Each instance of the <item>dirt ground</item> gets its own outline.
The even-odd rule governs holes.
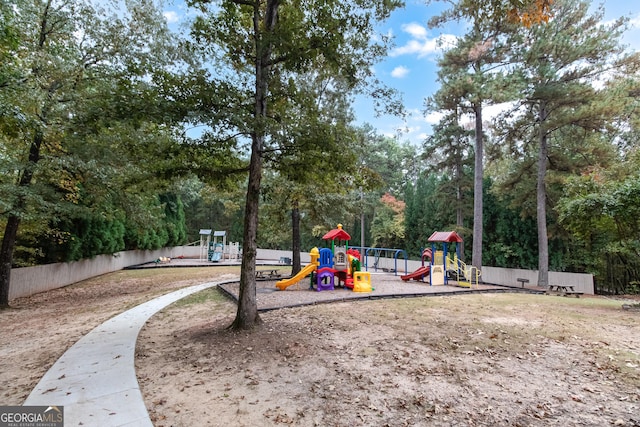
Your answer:
[[[127,270],[93,278],[74,285],[11,301],[11,308],[0,311],[0,405],[21,405],[43,375],[64,352],[84,335],[113,316],[164,293],[191,285],[227,278],[239,277],[239,267],[217,268],[162,269]]]
[[[152,317],[139,336],[136,358],[136,369],[141,390],[155,426],[359,426],[604,426],[640,426],[640,311],[621,309],[624,301],[605,298],[574,298],[519,294],[485,294],[341,302],[262,312],[263,325],[250,332],[233,332],[227,329],[235,314],[235,305],[214,288],[181,300]],[[1,405],[21,404],[42,375],[67,348],[88,331],[114,315],[162,293],[188,285],[238,276],[238,268],[158,269],[118,272],[48,293],[14,301],[12,309],[0,311]],[[308,291],[303,289],[289,292],[291,296]]]
[[[168,308],[150,320],[139,337],[136,369],[147,407],[156,426],[279,426],[549,426],[640,426],[640,313],[622,310],[620,301],[601,298],[569,298],[541,295],[491,294],[343,302],[271,311],[262,314],[263,325],[251,332],[232,332],[226,329],[235,316],[235,306],[213,288]],[[307,289],[289,293],[295,301]]]

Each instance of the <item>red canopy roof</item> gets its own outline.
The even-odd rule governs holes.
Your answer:
[[[338,228],[332,230],[325,234],[322,238],[324,240],[350,240],[350,236],[347,232],[342,229],[342,225],[340,224],[339,223]]]
[[[463,240],[454,230],[449,232],[435,232],[429,237],[428,242],[447,242],[449,243],[454,242],[463,242]]]

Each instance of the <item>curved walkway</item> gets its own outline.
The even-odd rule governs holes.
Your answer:
[[[52,406],[64,406],[65,426],[94,425],[111,427],[122,426],[152,426],[137,380],[135,369],[135,351],[138,334],[148,319],[159,311],[172,303],[192,294],[208,288],[219,286],[232,298],[237,297],[225,285],[233,286],[239,282],[237,278],[232,280],[206,283],[187,287],[156,298],[117,315],[95,328],[69,348],[44,375],[25,401],[23,405]],[[447,289],[437,292],[430,286],[421,286],[418,292],[406,283],[401,285],[402,293],[397,290],[384,292],[384,282],[380,282],[376,298],[383,297],[431,296],[455,293],[469,293],[470,290]],[[320,302],[319,293],[309,291],[306,296],[313,298],[313,302],[277,301],[276,308]],[[262,311],[273,309],[266,294],[261,294]],[[326,293],[329,300],[345,300],[344,295],[339,292]],[[273,283],[262,283],[257,291],[273,290]],[[488,287],[475,292],[500,292],[499,287]],[[294,294],[289,292],[280,292],[276,294],[281,299]],[[371,298],[375,296],[358,294],[348,298]],[[518,288],[501,291],[523,291]]]
[[[95,328],[68,349],[44,375],[25,401],[23,405],[54,406],[64,406],[65,425],[70,426],[84,425],[114,426],[152,426],[137,380],[135,370],[135,352],[137,336],[147,320],[157,312],[174,302],[199,291],[228,282],[211,282],[184,288],[156,298],[133,308],[114,317]]]

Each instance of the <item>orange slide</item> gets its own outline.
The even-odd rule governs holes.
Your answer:
[[[298,273],[294,276],[288,279],[284,279],[276,282],[276,286],[279,290],[283,290],[292,285],[297,283],[301,280],[308,276],[313,272],[316,271],[317,265],[318,264],[312,263],[305,267]]]

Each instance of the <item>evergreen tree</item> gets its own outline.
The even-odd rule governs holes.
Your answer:
[[[421,256],[420,250],[429,246],[428,239],[433,232],[448,230],[454,226],[455,216],[455,207],[450,201],[453,197],[444,191],[449,180],[445,177],[441,177],[434,173],[421,175],[413,186],[412,203],[407,203],[405,218],[406,229],[405,234],[405,243],[410,256],[417,257]]]
[[[532,217],[522,217],[519,211],[513,207],[510,193],[497,195],[490,179],[486,179],[484,184],[485,192],[485,222],[484,226],[486,234],[485,250],[488,261],[485,265],[497,267],[535,269],[537,265],[537,237],[535,221]]]
[[[522,145],[527,152],[528,161],[523,163],[523,167],[535,165],[536,211],[538,238],[538,286],[548,285],[549,255],[548,206],[550,199],[548,189],[550,178],[547,170],[577,170],[585,155],[576,156],[574,150],[583,153],[593,147],[583,144],[590,132],[601,130],[610,114],[606,93],[594,86],[595,80],[611,70],[636,61],[638,56],[624,56],[619,40],[625,25],[624,19],[609,25],[602,24],[603,13],[602,9],[590,16],[588,12],[589,3],[573,0],[560,0],[552,4],[554,18],[547,23],[522,29],[520,43],[515,45],[513,62],[521,64],[521,68],[515,72],[523,78],[522,108],[509,118],[508,138],[512,146]],[[534,146],[537,151],[535,155],[530,151]]]
[[[428,171],[446,173],[452,177],[448,182],[450,188],[443,182],[442,189],[443,194],[454,200],[455,216],[454,230],[464,237],[470,237],[465,224],[465,218],[472,209],[469,205],[467,198],[471,193],[473,186],[473,179],[469,173],[472,166],[473,154],[473,149],[470,143],[470,133],[459,124],[460,117],[457,112],[457,106],[453,106],[454,110],[442,118],[440,122],[435,126],[433,135],[425,141],[424,155],[428,160]],[[462,246],[461,255],[464,259],[464,246]]]
[[[507,2],[492,2],[489,7],[481,3],[465,0],[454,2],[451,8],[430,20],[430,26],[437,26],[452,20],[469,20],[469,31],[462,37],[458,39],[454,47],[446,50],[439,64],[441,68],[440,79],[447,79],[442,89],[443,93],[435,104],[447,109],[457,119],[459,109],[450,107],[451,101],[457,103],[462,112],[472,114],[474,123],[474,189],[472,265],[480,269],[482,265],[483,221],[483,191],[482,187],[484,176],[484,133],[483,110],[486,105],[503,102],[506,97],[505,89],[508,85],[499,66],[503,64],[506,49],[504,33],[512,30],[514,26],[513,6]]]

